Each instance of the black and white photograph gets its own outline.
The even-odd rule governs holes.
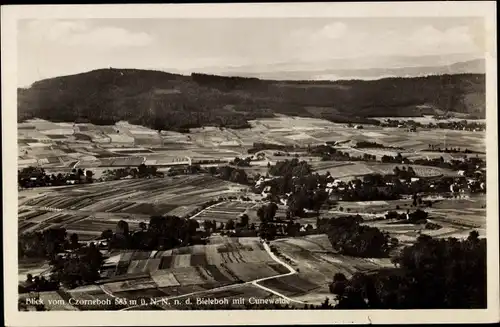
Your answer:
[[[499,319],[498,263],[498,197],[496,67],[496,4],[492,2],[452,2],[275,4],[2,6],[2,103],[4,262],[6,281],[5,306],[12,310],[8,325],[92,325],[84,318],[111,313],[115,324],[143,324],[157,317],[167,324],[243,323],[390,322],[393,314],[401,321],[424,322],[435,312],[437,321],[495,322]]]

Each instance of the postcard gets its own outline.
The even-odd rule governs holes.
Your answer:
[[[5,302],[6,326],[203,325],[244,325],[374,323],[494,322],[499,320],[498,185],[496,10],[495,2],[434,2],[193,4],[53,5],[2,6],[2,146]]]

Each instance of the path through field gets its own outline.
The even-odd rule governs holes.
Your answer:
[[[303,304],[304,302],[297,300],[292,299],[280,293],[269,288],[263,286],[257,283],[263,281],[282,277],[289,276],[297,273],[295,269],[286,263],[281,260],[271,251],[269,246],[268,244],[264,242],[263,244],[264,248],[269,255],[273,260],[287,268],[290,272],[282,275],[258,279],[251,282],[252,284],[265,290],[269,292],[279,296],[291,302],[301,303]]]
[[[212,205],[211,205],[195,214],[188,219],[192,219],[196,217],[205,211],[206,211],[217,206],[222,205],[222,204],[228,202],[226,201],[222,202],[219,202]]]

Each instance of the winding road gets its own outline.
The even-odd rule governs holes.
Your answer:
[[[295,269],[283,261],[274,254],[271,250],[268,244],[264,242],[263,244],[264,248],[273,260],[287,268],[289,272],[285,274],[263,278],[249,282],[252,284],[267,291],[283,298],[289,301],[303,304],[304,302],[298,300],[292,299],[276,291],[266,287],[257,283],[267,280],[283,277],[293,275],[297,273]]]

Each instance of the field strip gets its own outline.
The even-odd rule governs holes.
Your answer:
[[[44,210],[54,212],[60,212],[70,214],[74,214],[78,216],[88,216],[95,219],[110,219],[110,221],[114,221],[125,220],[129,222],[136,222],[147,221],[151,216],[144,214],[135,214],[119,212],[114,213],[112,212],[108,212],[88,210],[61,209],[57,208],[38,206],[33,206],[23,205],[22,208],[38,210]],[[138,219],[142,217],[145,219]],[[129,218],[133,216],[135,218]]]

